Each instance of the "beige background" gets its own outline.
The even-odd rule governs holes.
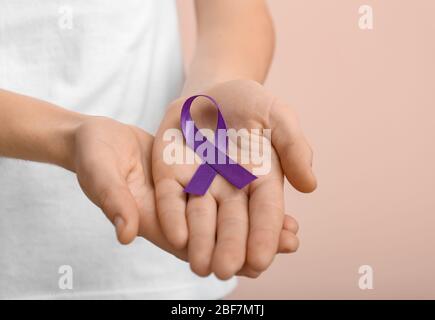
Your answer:
[[[274,62],[266,85],[278,96],[286,100],[297,110],[304,128],[315,150],[315,167],[320,183],[317,191],[310,195],[303,195],[289,188],[286,196],[287,208],[300,222],[301,249],[293,256],[280,256],[266,273],[256,280],[241,279],[239,286],[230,298],[326,299],[345,298],[435,298],[435,101],[435,0],[270,0],[269,4],[276,25],[277,45]],[[190,59],[194,42],[193,6],[190,0],[180,0],[186,62]],[[366,263],[374,268],[374,289],[362,291],[358,286],[358,267]],[[374,11],[374,30],[359,30],[359,7],[366,4],[371,5]]]

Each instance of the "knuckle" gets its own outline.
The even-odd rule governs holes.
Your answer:
[[[242,246],[243,242],[243,240],[240,236],[234,235],[225,235],[227,236],[218,238],[218,243],[219,249],[224,251],[225,252],[225,256],[230,256],[233,258],[237,259],[239,255],[241,255],[244,251]]]
[[[269,242],[277,240],[279,235],[282,228],[282,223],[278,224],[277,222],[276,225],[256,225],[251,227],[252,241],[254,245],[263,245]]]
[[[241,265],[245,261],[245,257],[246,251],[244,246],[240,239],[235,237],[233,238],[229,237],[227,238],[218,240],[217,251],[218,249],[222,261],[226,261],[230,264]]]
[[[205,207],[195,206],[191,206],[186,210],[186,214],[188,218],[202,219],[206,219],[212,216],[210,210],[209,210]]]
[[[202,246],[208,245],[209,240],[212,238],[212,235],[208,230],[198,229],[199,228],[192,230],[189,230],[189,242],[192,243],[196,243],[201,245]]]
[[[174,196],[173,192],[166,190],[161,190],[157,191],[156,189],[156,199],[157,203],[163,203],[169,200],[174,198]]]
[[[218,220],[218,230],[221,229],[226,228],[224,229],[233,228],[238,228],[245,225],[247,221],[247,217],[236,215],[228,215]]]

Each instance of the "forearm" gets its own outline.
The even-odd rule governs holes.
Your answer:
[[[198,32],[196,48],[193,60],[187,74],[183,94],[188,95],[207,88],[217,83],[242,78],[255,80],[261,83],[265,80],[272,58],[274,46],[274,34],[272,22],[264,0],[240,0],[236,1],[228,0],[213,1],[197,0],[196,5]]]
[[[74,171],[73,164],[74,132],[86,116],[63,109],[46,102],[36,99],[7,91],[0,90],[0,156],[55,164]]]

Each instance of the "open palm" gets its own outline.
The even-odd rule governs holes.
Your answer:
[[[206,275],[213,271],[219,278],[227,279],[241,270],[249,270],[253,272],[261,272],[269,266],[279,247],[280,237],[284,222],[283,172],[295,188],[303,192],[309,192],[315,189],[316,181],[311,170],[311,151],[290,108],[281,103],[257,83],[247,80],[237,80],[218,85],[203,93],[214,98],[219,104],[228,128],[241,129],[271,129],[271,168],[269,173],[258,178],[242,190],[236,188],[219,175],[215,177],[210,187],[204,196],[187,195],[183,190],[190,180],[199,164],[168,164],[163,157],[166,148],[171,141],[166,141],[165,134],[167,129],[179,128],[180,111],[185,98],[178,100],[171,104],[155,138],[152,161],[158,213],[163,232],[171,245],[180,249],[187,245],[188,259],[193,270],[200,275]],[[192,116],[197,126],[213,128],[217,112],[206,99],[193,103]],[[296,222],[290,218],[286,224],[290,226],[291,251],[297,249]],[[186,150],[183,139],[177,143],[179,148]],[[187,148],[187,152],[194,152]]]
[[[167,240],[161,229],[155,208],[155,197],[153,181],[151,175],[151,155],[154,138],[139,128],[123,124],[108,118],[98,117],[91,117],[78,128],[75,137],[75,150],[74,169],[81,187],[90,200],[100,207],[110,221],[116,225],[117,235],[120,242],[125,244],[140,236],[155,244],[162,249],[186,261],[188,257],[186,248],[180,249],[174,248]],[[282,230],[279,252],[288,252],[292,246],[292,239],[290,231],[295,232],[295,225],[290,217],[287,217]],[[255,276],[258,274],[246,269],[240,272],[241,275]]]

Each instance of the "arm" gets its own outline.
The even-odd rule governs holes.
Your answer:
[[[58,165],[72,171],[74,166],[72,161],[74,134],[80,124],[85,120],[85,116],[55,106],[46,102],[25,96],[2,90],[0,90],[0,156],[50,163]]]
[[[149,160],[153,138],[141,129],[126,125],[108,118],[89,116],[69,111],[44,101],[6,91],[0,89],[0,156],[36,161],[54,164],[75,172],[81,187],[90,200],[100,207],[116,228],[118,238],[121,243],[131,242],[138,235],[139,216],[144,214],[148,209],[152,211],[149,215],[154,215],[154,194]]]
[[[241,78],[250,79],[263,83],[266,77],[272,58],[274,46],[274,32],[271,18],[264,0],[241,0],[237,1],[227,0],[214,1],[196,0],[197,27],[198,31],[196,49],[187,77],[183,91],[183,95],[189,95],[212,86],[218,83]]]
[[[121,243],[128,243],[138,235],[145,238],[164,250],[182,259],[187,260],[186,250],[175,250],[167,241],[161,230],[155,211],[153,182],[151,176],[151,149],[154,138],[141,129],[123,124],[108,118],[89,116],[69,111],[44,101],[0,89],[0,156],[48,163],[60,166],[76,173],[81,187],[88,198],[101,208],[110,221],[115,224],[118,238]],[[291,250],[291,237],[292,219],[287,217],[287,226],[283,227],[279,251],[284,252]],[[121,223],[116,223],[117,216],[121,219]]]
[[[305,192],[314,190],[316,183],[311,170],[311,151],[290,108],[279,101],[259,84],[264,81],[272,56],[274,41],[272,24],[263,0],[217,1],[197,0],[198,39],[196,51],[180,98],[171,103],[156,135],[153,150],[153,174],[159,219],[162,229],[170,243],[177,248],[187,247],[187,255],[193,271],[202,276],[214,273],[221,279],[227,279],[237,273],[255,277],[269,267],[280,245],[280,233],[285,223],[284,206],[283,172],[296,189]],[[198,93],[210,95],[217,100],[229,128],[260,129],[272,129],[271,141],[273,148],[270,161],[271,171],[253,182],[242,190],[236,189],[220,176],[216,176],[206,194],[200,197],[191,195],[187,197],[183,190],[198,167],[189,164],[168,165],[161,156],[168,145],[163,136],[166,130],[179,127],[179,122],[181,107],[186,97]],[[210,128],[214,128],[215,112],[210,112],[210,106],[202,101],[197,103],[192,116]],[[295,251],[298,243],[296,223],[293,219],[288,234],[290,252]],[[184,141],[177,145],[180,155],[185,148]]]

